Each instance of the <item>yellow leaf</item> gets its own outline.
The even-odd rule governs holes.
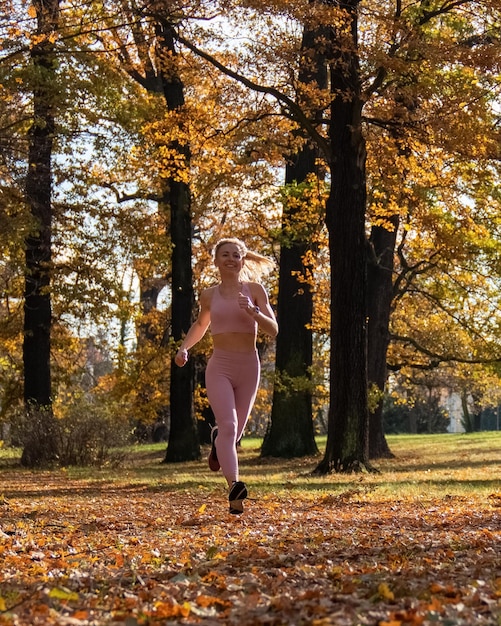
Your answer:
[[[34,18],[37,16],[35,7],[32,5],[30,5],[28,9],[28,13],[29,17]]]
[[[378,587],[378,592],[381,598],[385,599],[386,600],[393,601],[394,599],[394,594],[390,589],[387,583],[380,583]]]
[[[7,609],[6,604],[4,599],[0,596],[0,610],[1,612],[5,612]]]
[[[199,508],[198,512],[201,514],[203,514],[205,512],[206,508],[206,503],[205,503]]]
[[[74,601],[80,599],[77,593],[64,588],[54,587],[56,588],[51,589],[48,595],[50,598],[69,601],[72,600]]]

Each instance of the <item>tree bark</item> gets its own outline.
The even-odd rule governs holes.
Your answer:
[[[194,299],[192,273],[191,220],[189,190],[184,183],[170,181],[170,190],[169,197],[171,221],[171,240],[173,245],[172,260],[172,314],[171,331],[173,341],[177,344],[188,330],[193,320]],[[183,368],[177,367],[172,358],[171,363],[170,401],[170,427],[168,444],[164,462],[181,462],[199,459],[201,455],[197,423],[193,400],[195,371],[193,358]]]
[[[23,360],[24,368],[24,400],[28,417],[32,424],[26,427],[34,436],[27,435],[21,461],[26,466],[38,466],[54,461],[58,455],[58,441],[52,409],[51,370],[50,360],[52,315],[50,287],[51,282],[52,240],[52,178],[51,163],[55,128],[54,113],[55,52],[49,36],[58,27],[59,0],[39,0],[34,2],[37,16],[37,41],[31,49],[34,85],[33,94],[33,121],[28,134],[28,170],[26,180],[26,198],[34,223],[34,229],[25,240],[26,273],[25,282]]]
[[[394,260],[400,217],[398,213],[387,217],[388,226],[373,226],[370,234],[371,253],[368,266],[368,375],[369,386],[374,385],[382,396],[374,411],[370,414],[369,439],[369,459],[394,457],[386,440],[383,427],[383,395],[387,380],[387,354],[390,341],[390,320],[394,295]],[[405,77],[396,94],[397,111],[405,111],[404,119],[416,111],[418,104],[415,94],[416,90],[414,79]],[[393,120],[393,124],[389,129],[389,133],[395,143],[399,157],[410,156],[410,148],[404,136],[405,122],[397,113]],[[403,196],[400,203],[402,207],[408,200]],[[402,179],[405,179],[406,172],[402,170]]]
[[[274,387],[271,421],[263,442],[261,455],[288,458],[300,457],[317,453],[318,449],[315,441],[312,408],[311,373],[313,346],[311,326],[313,311],[313,294],[307,280],[298,280],[299,277],[307,278],[303,259],[307,251],[311,249],[311,243],[303,228],[298,229],[294,209],[288,210],[285,206],[281,232],[285,236],[280,249],[279,281],[277,319],[280,331],[276,343],[276,365],[277,381]],[[308,60],[301,68],[298,78],[300,84],[315,84],[320,88],[326,88],[327,78],[325,57],[317,52],[316,39],[323,34],[323,28],[316,31],[305,28],[301,48],[301,57]],[[285,185],[304,182],[310,174],[320,175],[317,163],[318,149],[309,141],[286,165]],[[294,381],[300,381],[296,389],[289,388]],[[320,123],[321,112],[317,112],[316,115]]]
[[[332,181],[331,190],[326,209],[326,222],[329,234],[329,248],[331,259],[331,347],[330,370],[330,399],[327,442],[324,457],[315,471],[324,474],[333,470],[347,472],[370,468],[368,457],[367,355],[367,271],[365,225],[366,198],[365,143],[361,127],[362,102],[357,47],[357,12],[358,0],[337,3],[345,15],[345,29],[334,31],[334,48],[338,53],[331,66],[331,88],[333,95],[329,135],[332,151],[331,171]]]
[[[274,388],[270,425],[263,441],[261,455],[287,458],[291,458],[314,454],[318,451],[315,441],[312,416],[311,373],[312,355],[312,337],[310,327],[313,307],[311,290],[306,283],[299,283],[297,275],[304,275],[303,258],[309,244],[298,242],[291,245],[281,247],[279,271],[279,296],[277,310],[277,320],[280,329],[276,345],[276,372],[279,379]],[[290,389],[290,383],[301,378],[306,384],[298,384],[297,389]]]
[[[194,298],[192,268],[192,231],[190,190],[188,184],[178,178],[172,177],[168,179],[162,205],[170,207],[170,237],[172,248],[172,277],[171,336],[174,343],[180,342],[187,331],[193,322]],[[201,455],[197,426],[193,402],[195,368],[191,359],[183,368],[176,367],[172,357],[171,364],[170,405],[170,423],[169,438],[164,462],[180,462],[199,459]],[[175,67],[169,60],[176,57],[173,26],[167,22],[157,22],[157,36],[159,44],[158,58],[160,62],[163,90],[168,109],[172,111],[181,109],[184,105],[184,85]],[[177,144],[175,149],[183,158],[183,166],[188,168],[190,159],[189,146]]]
[[[382,419],[383,401],[383,393],[385,389],[387,378],[387,353],[390,339],[389,330],[390,316],[393,297],[393,279],[394,255],[399,219],[398,214],[389,218],[394,230],[379,226],[373,226],[371,230],[370,241],[372,252],[368,265],[368,373],[369,387],[373,384],[381,396],[375,409],[370,413],[369,422],[369,459],[394,457],[385,438]]]

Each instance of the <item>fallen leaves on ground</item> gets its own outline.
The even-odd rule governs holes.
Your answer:
[[[63,472],[10,472],[0,473],[3,483],[0,504],[0,626],[83,625],[150,626],[170,623],[216,625],[329,625],[418,626],[430,624],[465,625],[501,625],[501,494],[486,498],[456,496],[427,500],[377,501],[354,488],[345,494],[320,494],[316,500],[284,495],[277,497],[251,492],[243,516],[229,516],[223,489],[172,490],[168,486],[130,485],[69,479]]]

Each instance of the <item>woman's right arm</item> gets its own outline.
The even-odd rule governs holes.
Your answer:
[[[201,294],[200,299],[200,310],[197,318],[188,331],[181,344],[178,351],[175,356],[174,360],[177,365],[181,367],[185,365],[189,357],[188,350],[202,339],[206,332],[210,324],[210,299],[208,290],[204,290]]]

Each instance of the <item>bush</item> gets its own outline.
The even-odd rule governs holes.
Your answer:
[[[27,466],[44,465],[77,466],[100,465],[121,460],[123,455],[118,450],[127,443],[129,432],[128,424],[113,417],[106,407],[94,404],[84,399],[80,399],[66,408],[62,417],[55,417],[50,409],[19,411],[12,421],[12,444],[23,448],[22,464]]]
[[[60,464],[65,465],[100,465],[121,460],[123,454],[118,450],[127,443],[130,430],[128,424],[112,416],[105,407],[81,402],[70,409],[65,417],[60,420]]]

